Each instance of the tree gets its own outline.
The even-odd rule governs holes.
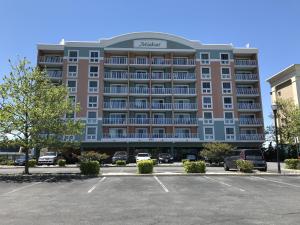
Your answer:
[[[79,109],[78,105],[73,103],[68,97],[68,91],[66,86],[62,85],[56,85],[50,81],[45,71],[41,71],[38,67],[32,68],[27,60],[24,59],[19,61],[18,65],[11,64],[11,71],[9,75],[4,77],[3,82],[0,86],[0,142],[13,142],[24,149],[26,158],[25,169],[24,173],[29,174],[28,163],[28,151],[33,148],[40,147],[47,147],[56,146],[65,143],[63,140],[64,135],[79,135],[83,127],[81,122],[73,119],[64,119],[66,114],[76,113]]]
[[[224,157],[228,155],[232,150],[232,146],[226,143],[208,143],[203,145],[204,149],[200,152],[200,156],[204,157],[205,158],[212,163],[219,163],[224,161]]]

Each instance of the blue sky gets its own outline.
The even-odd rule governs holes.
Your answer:
[[[209,44],[218,43],[231,43],[235,46],[243,47],[249,42],[251,47],[259,48],[259,56],[261,83],[265,121],[266,125],[272,123],[268,116],[271,112],[270,105],[269,85],[265,82],[266,78],[291,64],[300,63],[300,0],[252,0],[244,1],[232,0],[222,1],[212,0],[208,1],[196,0],[153,0],[149,1],[135,0],[108,0],[104,1],[88,0],[53,0],[49,1],[29,0],[0,0],[0,26],[1,30],[0,41],[0,83],[3,75],[9,72],[8,59],[16,60],[18,56],[27,57],[34,64],[36,60],[36,43],[57,43],[63,38],[67,40],[96,40],[100,38],[110,37],[134,31],[153,31],[170,33]]]

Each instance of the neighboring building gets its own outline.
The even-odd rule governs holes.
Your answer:
[[[294,64],[277,73],[268,79],[266,80],[268,81],[271,87],[271,93],[272,104],[274,104],[278,98],[287,99],[288,99],[292,100],[294,104],[299,105],[300,97],[300,64]]]
[[[163,33],[142,32],[127,34],[104,40],[92,42],[80,42],[68,41],[57,44],[38,44],[38,66],[47,68],[49,76],[53,81],[65,83],[69,87],[70,99],[81,104],[81,111],[75,115],[68,115],[68,118],[82,119],[86,125],[83,137],[66,136],[65,140],[82,139],[82,150],[89,149],[107,151],[113,151],[123,149],[131,150],[154,148],[160,151],[169,151],[175,155],[198,151],[204,143],[217,141],[230,143],[235,146],[242,147],[258,147],[264,142],[264,128],[262,111],[257,49],[253,48],[236,48],[231,45],[203,44],[176,36]]]

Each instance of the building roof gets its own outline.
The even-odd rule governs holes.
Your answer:
[[[270,83],[270,84],[277,80],[278,79],[283,77],[288,74],[297,70],[297,67],[300,72],[300,64],[293,64],[287,67],[275,74],[268,78],[266,81]]]

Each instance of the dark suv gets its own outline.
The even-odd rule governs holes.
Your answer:
[[[172,158],[171,154],[167,153],[159,153],[158,158],[158,162],[161,163],[173,163],[173,156]]]
[[[227,170],[233,169],[237,169],[236,160],[242,159],[244,160],[248,160],[252,162],[254,166],[254,169],[257,169],[261,171],[267,171],[267,164],[265,160],[261,151],[257,149],[244,149],[240,150],[236,150],[232,151],[230,155],[224,158],[224,170],[229,171]]]
[[[117,151],[112,158],[112,164],[115,164],[117,160],[121,160],[126,161],[127,164],[128,162],[128,153],[125,151]]]

